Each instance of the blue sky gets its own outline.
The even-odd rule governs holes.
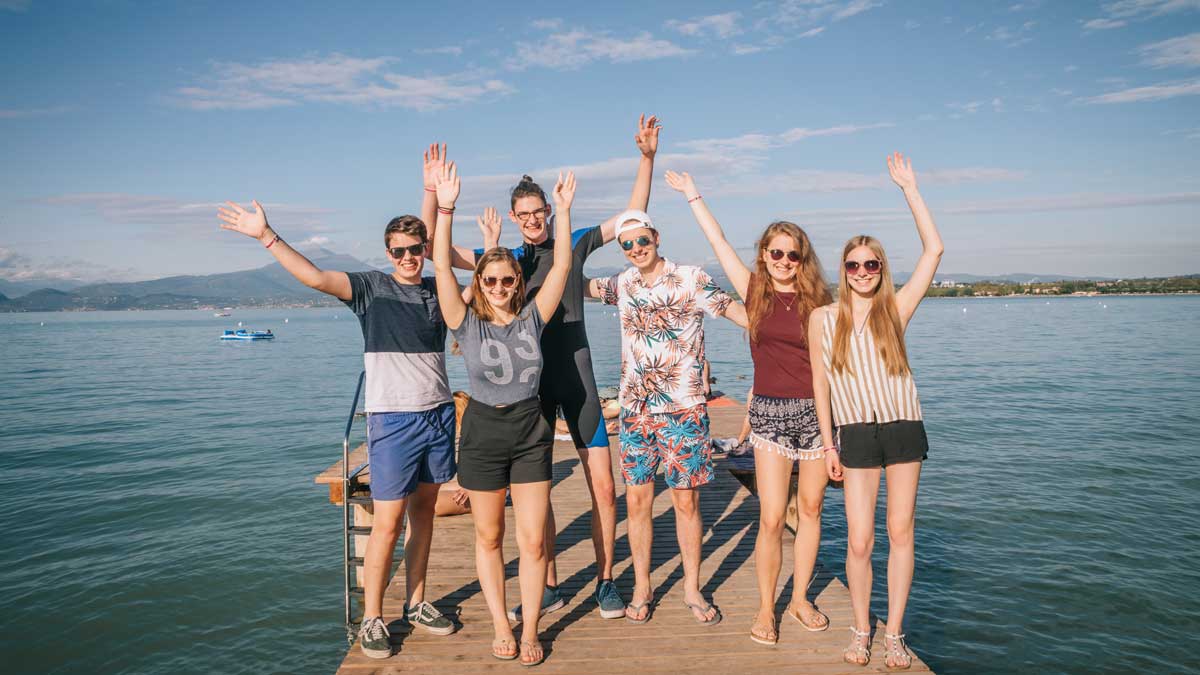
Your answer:
[[[735,245],[748,246],[771,219],[793,219],[809,232],[829,268],[847,237],[864,231],[882,239],[898,269],[911,269],[919,244],[901,195],[887,179],[884,158],[892,149],[908,153],[946,242],[942,271],[981,274],[1022,272],[1138,277],[1200,271],[1200,0],[1121,0],[1110,2],[901,2],[894,0],[799,0],[750,3],[356,3],[351,10],[335,4],[0,0],[0,200],[0,278],[137,279],[246,269],[270,261],[254,242],[218,229],[215,208],[224,199],[262,201],[283,237],[382,263],[382,228],[391,217],[420,208],[420,152],[430,142],[445,141],[465,177],[455,241],[478,243],[472,215],[490,204],[507,208],[507,190],[525,172],[547,181],[561,168],[574,168],[579,178],[576,224],[592,224],[624,207],[637,164],[633,134],[639,112],[659,114],[664,124],[650,211],[665,236],[665,254],[681,261],[711,263],[712,257],[683,200],[661,180],[665,169],[690,171]],[[615,247],[593,257],[595,266],[622,264]],[[502,243],[516,244],[516,228],[507,222]]]

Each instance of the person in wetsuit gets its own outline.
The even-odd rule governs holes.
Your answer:
[[[600,225],[571,232],[572,266],[559,309],[545,326],[541,339],[544,365],[539,394],[543,415],[552,427],[560,407],[582,461],[592,501],[592,536],[597,562],[597,585],[594,593],[602,617],[614,619],[625,616],[625,604],[613,581],[612,570],[616,523],[616,503],[609,444],[594,376],[584,319],[584,264],[590,254],[615,238],[617,224],[615,215]],[[528,175],[511,192],[509,217],[522,234],[522,245],[513,250],[525,280],[527,297],[534,297],[551,268],[554,241],[550,234],[555,221],[544,192]],[[627,208],[645,211],[648,206],[655,157],[660,129],[656,116],[640,116],[635,141],[641,154],[635,183]],[[473,250],[455,246],[452,259],[456,267],[473,270],[482,253],[499,245],[500,221],[492,208],[478,222],[484,233],[485,248]],[[554,554],[556,527],[552,508],[547,521],[546,552],[550,562],[541,612],[545,615],[566,605],[558,591]],[[430,191],[436,171],[446,162],[445,147],[434,144],[425,153],[425,199],[421,213],[434,222],[436,195]],[[509,612],[509,618],[518,621],[522,612],[518,606]]]

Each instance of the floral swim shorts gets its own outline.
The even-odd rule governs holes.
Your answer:
[[[820,429],[813,399],[782,398],[754,395],[750,403],[748,413],[751,431],[749,438],[754,447],[772,451],[793,460],[809,460],[822,458]]]
[[[711,459],[712,448],[706,404],[702,404],[674,413],[634,412],[623,408],[621,412],[619,441],[622,476],[626,485],[639,485],[653,482],[658,469],[662,465],[667,486],[677,489],[688,489],[698,487],[714,480],[714,466]]]

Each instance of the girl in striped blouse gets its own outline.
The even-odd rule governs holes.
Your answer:
[[[918,191],[911,161],[896,153],[886,159],[892,180],[900,187],[913,214],[924,250],[910,279],[901,289],[895,290],[883,247],[876,239],[863,235],[851,238],[844,247],[837,302],[812,312],[809,323],[809,345],[821,345],[821,358],[812,360],[814,394],[830,480],[844,480],[848,541],[846,569],[853,611],[852,639],[844,654],[846,661],[866,666],[870,659],[869,607],[872,583],[871,557],[874,540],[876,504],[882,471],[887,477],[887,525],[890,547],[888,563],[888,612],[885,639],[885,664],[891,668],[908,668],[913,657],[905,644],[902,625],[914,567],[913,527],[918,480],[928,446],[916,389],[908,363],[904,340],[905,329],[934,278],[944,247],[929,210]],[[834,443],[835,425],[839,443]]]

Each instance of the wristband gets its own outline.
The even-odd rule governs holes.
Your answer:
[[[821,452],[826,453],[832,452],[837,453],[839,449],[835,446],[828,446],[821,448]]]
[[[272,246],[277,242],[281,240],[281,236],[277,234],[274,237],[271,242],[265,245],[265,248],[269,249]]]
[[[456,209],[452,207],[448,208],[439,206],[437,210],[439,214],[452,215]]]
[[[436,193],[436,188],[432,188],[427,186],[423,189],[427,192],[432,192]]]
[[[688,203],[691,203],[702,199],[702,195],[697,195],[696,197],[688,199]]]

